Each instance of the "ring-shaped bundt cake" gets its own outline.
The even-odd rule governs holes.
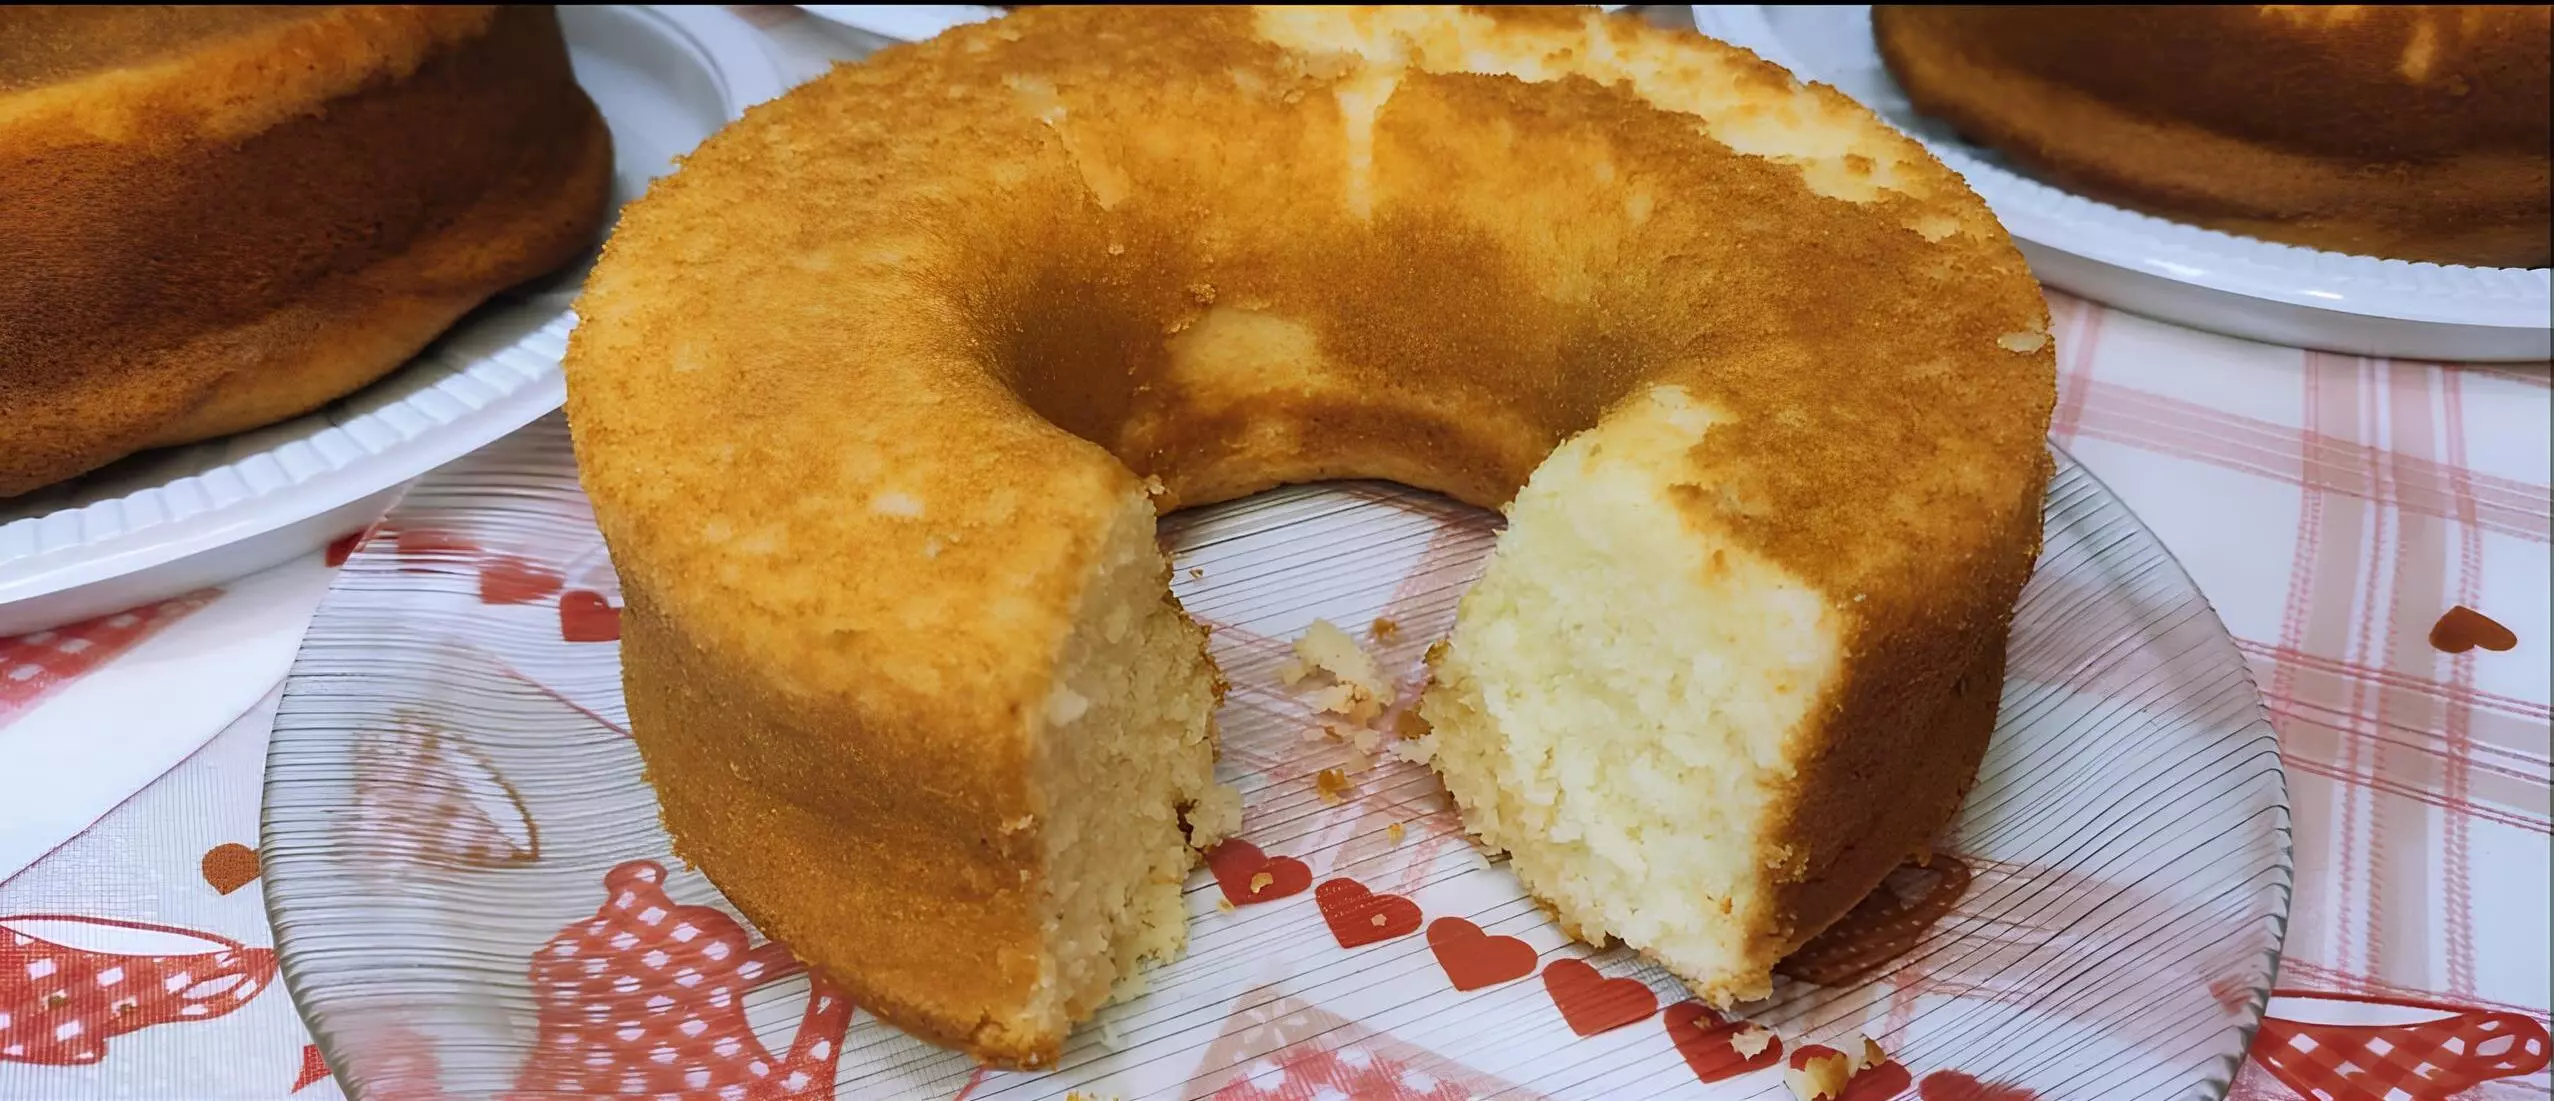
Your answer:
[[[1235,806],[1211,778],[1217,674],[1169,592],[1156,515],[1296,481],[1383,477],[1508,512],[1509,525],[1433,665],[1425,744],[1473,831],[1580,937],[1624,939],[1721,1003],[1765,993],[1771,966],[1934,839],[1971,782],[1996,712],[2008,619],[2037,548],[2054,372],[2044,303],[2016,250],[1961,180],[1847,99],[1721,44],[1583,10],[1034,9],[880,53],[748,113],[627,212],[585,294],[567,368],[577,456],[627,596],[622,649],[631,723],[678,846],[750,917],[890,1022],[998,1063],[1039,1065],[1137,963],[1184,945],[1180,887],[1197,850],[1233,830]]]

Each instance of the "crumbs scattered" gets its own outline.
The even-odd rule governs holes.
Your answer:
[[[1797,1101],[1835,1101],[1840,1098],[1853,1070],[1851,1057],[1840,1053],[1813,1055],[1784,1070],[1784,1082]]]
[[[1386,836],[1390,844],[1397,846],[1402,843],[1406,832],[1404,824],[1398,821],[1387,824],[1385,831]]]
[[[1216,908],[1220,913],[1233,913],[1237,908],[1230,899],[1219,894],[1216,899]],[[1254,895],[1257,889],[1254,888]]]
[[[1414,740],[1429,734],[1432,728],[1428,721],[1414,709],[1405,709],[1396,715],[1394,722],[1394,732],[1401,740]]]
[[[1201,568],[1192,567],[1188,571],[1189,576],[1193,579],[1202,579],[1205,575],[1205,571]]]
[[[1255,897],[1265,888],[1273,884],[1274,880],[1273,874],[1265,871],[1254,874],[1249,885],[1249,893]]]
[[[1290,687],[1321,677],[1303,696],[1322,719],[1318,728],[1301,735],[1306,743],[1337,739],[1350,747],[1344,762],[1346,772],[1362,772],[1372,767],[1385,738],[1367,725],[1383,715],[1392,692],[1374,657],[1343,631],[1326,620],[1316,619],[1293,644],[1293,654],[1276,669],[1277,678]],[[1338,781],[1320,786],[1325,801],[1335,805],[1347,787],[1344,775]],[[1373,623],[1378,638],[1398,629],[1386,618]]]
[[[1378,641],[1386,641],[1396,636],[1399,631],[1399,625],[1388,617],[1378,617],[1371,623],[1369,632],[1372,638]]]
[[[1315,774],[1315,790],[1325,804],[1337,805],[1345,801],[1346,796],[1352,789],[1352,785],[1340,768],[1325,768]]]
[[[1888,1062],[1888,1055],[1877,1043],[1862,1035],[1859,1049],[1851,1053],[1822,1049],[1809,1049],[1823,1052],[1795,1061],[1795,1065],[1785,1068],[1785,1083],[1797,1101],[1833,1101],[1842,1097],[1852,1078],[1862,1071]]]
[[[1752,1025],[1732,1035],[1729,1041],[1733,1050],[1743,1058],[1751,1059],[1760,1054],[1776,1039],[1776,1034],[1760,1026]]]
[[[1290,686],[1317,672],[1328,672],[1336,683],[1361,691],[1366,698],[1379,699],[1389,695],[1390,686],[1384,679],[1374,658],[1338,627],[1323,619],[1315,619],[1293,645],[1293,657],[1278,668],[1279,678]]]

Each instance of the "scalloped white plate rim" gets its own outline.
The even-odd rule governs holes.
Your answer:
[[[2149,216],[2062,191],[1985,162],[1958,144],[1927,140],[1917,139],[1969,182],[2016,237],[2087,260],[2222,293],[2328,312],[2417,323],[2517,330],[2546,330],[2554,295],[2548,269],[2484,268],[2438,265],[2322,251],[2252,239]],[[1802,63],[1768,21],[1761,5],[1694,5],[1693,22],[1702,32],[1751,50],[1806,80],[1828,80]],[[2457,282],[2504,283],[2504,293],[2481,293]]]
[[[0,635],[140,603],[204,582],[192,572],[155,584],[139,575],[285,529],[369,499],[388,496],[421,475],[503,436],[562,404],[565,392],[555,356],[528,347],[543,338],[563,339],[574,318],[565,308],[503,347],[447,361],[448,374],[408,396],[337,425],[324,421],[325,410],[304,416],[313,427],[266,450],[113,498],[11,522],[6,526],[61,524],[65,515],[96,511],[102,516],[148,510],[180,483],[226,478],[230,484],[257,485],[241,473],[249,464],[286,471],[284,481],[202,510],[117,531],[98,540],[48,547],[0,562]],[[748,107],[786,90],[780,70],[749,23],[719,8],[614,4],[609,10],[678,47],[694,61],[723,99],[723,117],[733,121]],[[313,474],[294,476],[278,453],[334,435],[364,453]],[[254,569],[314,548],[340,532],[298,532],[292,548],[279,548],[219,572]],[[495,394],[473,405],[447,392],[447,388]],[[389,384],[426,364],[414,361],[375,385]],[[121,581],[134,583],[93,595],[74,591]],[[29,603],[39,600],[45,610],[26,623]],[[515,370],[482,371],[504,357]],[[473,326],[466,320],[443,339],[462,334]],[[387,443],[365,443],[365,436],[390,436]]]
[[[821,19],[885,38],[902,41],[917,41],[929,38],[957,26],[990,20],[1004,14],[999,7],[976,5],[877,5],[801,4],[798,8]]]

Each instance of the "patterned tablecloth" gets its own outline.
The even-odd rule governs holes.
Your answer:
[[[2051,436],[2112,486],[2187,566],[2249,658],[2280,737],[2296,825],[2296,901],[2277,991],[2236,1099],[2547,1098],[2549,803],[2550,479],[2554,434],[2547,366],[2475,367],[2370,359],[2258,345],[2190,331],[2053,294],[2062,393]],[[257,879],[258,796],[274,693],[222,730],[126,730],[114,700],[164,684],[172,663],[221,663],[220,647],[170,646],[275,601],[309,602],[330,562],[316,555],[269,574],[124,614],[0,642],[0,856],[12,837],[71,837],[28,866],[0,865],[0,1098],[327,1097],[338,1091],[280,983]],[[137,739],[182,764],[82,802],[58,793],[84,787],[41,768],[54,738]],[[752,8],[782,66],[800,79],[858,48],[850,36],[788,9]],[[99,1010],[35,1030],[23,1022],[73,996]]]

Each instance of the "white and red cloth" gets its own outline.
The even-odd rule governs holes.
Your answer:
[[[2476,367],[2368,359],[2243,343],[2056,297],[2061,397],[2051,435],[2128,501],[2187,567],[2249,657],[2279,733],[2295,821],[2297,888],[2278,991],[2232,1097],[2284,1101],[2426,1101],[2548,1098],[2550,762],[2554,409],[2546,365]],[[272,689],[331,564],[316,556],[226,587],[0,644],[0,1098],[327,1097],[337,1092],[278,979],[253,856]],[[818,993],[791,1049],[724,1053],[713,1036],[664,1083],[678,1094],[760,1060],[802,1075],[782,1093],[828,1097],[838,1009]],[[791,8],[745,8],[788,70],[803,79],[857,44]],[[1348,1096],[1425,1059],[1382,1035],[1360,1038],[1356,1056],[1316,1050],[1298,1076]],[[713,912],[681,909],[703,940],[735,951],[736,984],[771,981],[740,969],[773,965]],[[2005,1096],[1931,1077],[1920,1096]],[[643,863],[618,872],[644,897],[657,873]],[[624,919],[598,897],[598,931]],[[1477,952],[1463,929],[1428,931]],[[211,700],[169,720],[173,701]]]

